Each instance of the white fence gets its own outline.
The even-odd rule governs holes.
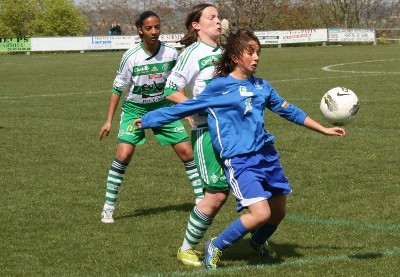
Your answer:
[[[46,51],[79,51],[100,50],[129,49],[141,40],[137,34],[132,36],[107,36],[73,37],[26,37],[22,38],[4,37],[0,37],[0,52],[14,52],[21,51],[25,52]],[[283,31],[256,31],[255,33],[259,39],[262,45],[277,45],[299,43],[314,43],[319,42],[323,44],[327,42],[369,42],[376,44],[375,29],[354,29],[324,28],[322,29],[287,30]],[[160,40],[169,43],[178,48],[182,48],[178,41],[183,37],[183,34],[164,34],[160,36]]]

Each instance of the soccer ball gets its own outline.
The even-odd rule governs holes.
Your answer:
[[[356,95],[352,90],[342,87],[336,87],[331,89],[325,93],[321,100],[320,107],[321,112],[325,119],[330,123],[336,126],[343,126],[352,122],[355,118],[359,110],[360,105],[358,99]]]

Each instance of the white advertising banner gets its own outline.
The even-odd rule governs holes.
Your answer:
[[[306,29],[302,30],[294,30],[280,31],[280,42],[281,44],[288,43],[297,43],[322,42],[327,41],[327,29]]]
[[[82,37],[31,37],[31,51],[79,51],[83,49],[83,42]]]
[[[373,29],[347,29],[333,28],[329,28],[328,33],[329,31],[329,35],[328,37],[329,41],[336,42],[374,42],[375,40],[375,30]]]
[[[135,43],[137,41],[138,41],[139,36],[94,36],[92,37],[83,37],[83,41],[84,49],[82,50],[96,50],[117,49],[128,49],[132,47]]]
[[[298,30],[276,31],[260,31],[254,32],[259,39],[262,45],[269,44],[275,44],[296,43],[319,42],[327,41],[327,29],[306,29],[302,30]]]
[[[272,44],[279,44],[280,31],[256,31],[255,34],[258,38],[260,41],[261,45]]]
[[[31,43],[30,49],[25,43],[23,47],[14,47],[12,43],[5,43],[8,41],[13,41],[14,38],[3,38],[3,46],[0,47],[0,51],[75,51],[98,50],[107,50],[128,49],[140,42],[140,38],[137,34],[130,36],[103,36],[69,37],[41,37],[23,38]],[[317,42],[374,42],[375,38],[375,29],[350,29],[330,28],[328,29],[310,29],[294,30],[256,31],[255,33],[262,45],[273,44],[308,43]],[[161,34],[160,40],[168,43],[177,48],[182,48],[179,40],[183,38],[184,34]],[[18,42],[18,37],[14,39]]]
[[[81,37],[35,37],[31,38],[31,51],[72,51],[101,50],[124,49],[128,49],[140,42],[140,38],[137,34],[132,36],[103,36]],[[175,47],[181,48],[179,41],[184,35],[182,34],[167,34],[165,35],[160,35],[160,41],[166,42]]]

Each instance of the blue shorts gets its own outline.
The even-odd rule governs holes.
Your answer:
[[[291,193],[291,188],[287,179],[284,175],[282,166],[279,161],[279,155],[272,145],[269,145],[264,147],[257,152],[242,155],[224,160],[224,169],[231,191],[235,195],[238,205],[237,210],[240,211],[244,208],[263,200],[268,199],[277,195],[285,195]]]

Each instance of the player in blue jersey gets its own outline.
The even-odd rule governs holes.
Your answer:
[[[288,181],[284,175],[282,166],[279,161],[279,156],[274,147],[274,136],[264,129],[265,117],[264,110],[268,109],[288,120],[323,134],[333,136],[345,136],[345,130],[339,127],[326,128],[306,115],[302,110],[284,100],[267,81],[253,76],[259,61],[260,43],[254,33],[247,30],[240,29],[227,37],[224,51],[215,71],[216,78],[209,84],[201,94],[192,99],[168,108],[164,108],[151,112],[134,122],[138,127],[147,128],[161,125],[189,115],[196,112],[205,111],[208,115],[208,123],[213,144],[223,160],[225,173],[231,189],[237,200],[238,212],[247,207],[249,213],[243,214],[215,238],[206,242],[205,266],[209,269],[216,269],[223,250],[243,237],[251,231],[250,245],[258,251],[263,256],[269,255],[266,243],[268,239],[275,231],[285,215],[286,195],[292,191]]]
[[[163,92],[166,80],[177,61],[178,53],[174,47],[159,41],[160,29],[160,17],[152,11],[144,11],[136,22],[137,29],[142,41],[135,45],[124,53],[116,76],[114,81],[107,119],[99,132],[99,140],[110,132],[112,120],[122,94],[125,90],[126,93],[122,109],[116,154],[108,173],[105,200],[101,217],[102,223],[114,223],[113,215],[126,168],[130,162],[137,146],[145,143],[145,131],[136,129],[132,124],[133,119],[138,118],[150,111],[163,107],[173,105],[164,99]],[[153,132],[161,145],[170,145],[184,164],[187,175],[192,185],[196,198],[204,196],[202,186],[187,133],[180,120],[161,127],[153,128]]]

